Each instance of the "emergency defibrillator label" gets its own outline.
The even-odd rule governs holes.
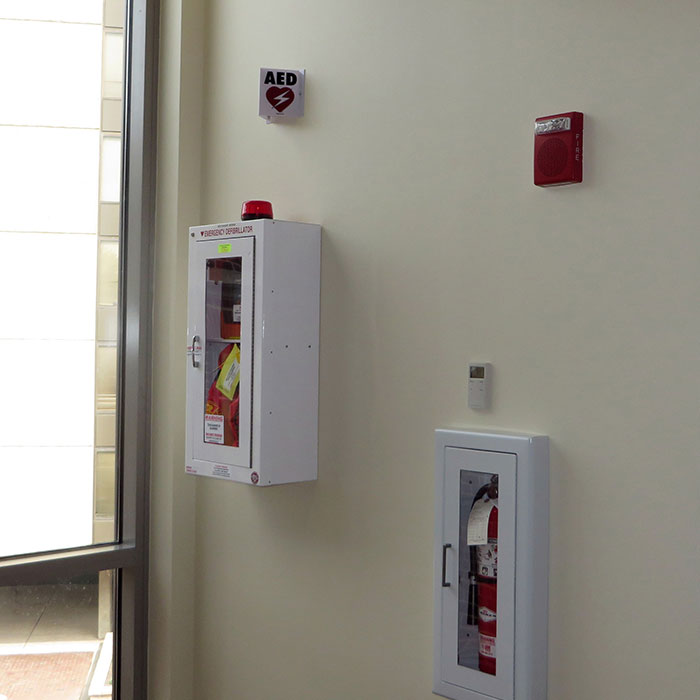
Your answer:
[[[268,122],[301,117],[304,113],[304,90],[305,70],[299,70],[260,68],[259,103],[259,116],[265,118]]]
[[[208,443],[220,444],[224,444],[224,415],[217,415],[205,414],[204,419],[204,430],[205,434],[204,441]]]
[[[195,228],[190,229],[193,236],[196,236],[195,240],[200,240],[212,238],[231,237],[231,236],[252,234],[254,230],[253,226],[249,224],[222,224],[212,228],[206,228],[198,230]]]

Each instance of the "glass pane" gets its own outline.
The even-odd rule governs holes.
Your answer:
[[[0,58],[6,67],[2,80],[4,98],[0,111],[0,275],[0,445],[0,557],[114,540],[116,419],[117,389],[120,185],[123,34],[115,24],[124,13],[123,1],[109,2],[110,28],[103,25],[103,0],[0,0]]]
[[[109,136],[105,136],[102,143],[100,199],[104,202],[118,202],[120,198],[120,179],[121,139]]]
[[[3,322],[0,326],[0,339],[37,339],[89,340],[95,337],[95,308],[94,297],[96,266],[96,238],[92,235],[0,232],[0,299],[9,300],[21,298],[21,303],[0,302]]]
[[[119,132],[122,127],[122,116],[123,104],[121,99],[104,99],[102,103],[102,130],[108,132]]]
[[[96,383],[95,388],[98,398],[102,397],[116,400],[117,382],[117,348],[113,346],[102,346],[97,348],[96,361]]]
[[[93,427],[94,365],[94,340],[63,340],[14,339],[0,341],[0,445],[11,446],[89,446],[92,442]],[[0,483],[0,493],[6,490],[6,484]],[[5,464],[6,470],[12,466]]]
[[[102,305],[113,305],[117,303],[118,299],[119,253],[119,245],[117,241],[100,241],[98,254],[99,260],[98,289],[98,303]]]
[[[458,665],[496,676],[497,602],[498,516],[498,475],[460,470],[460,522],[458,624]]]
[[[97,339],[101,341],[116,342],[118,331],[118,315],[116,306],[98,306],[97,311]]]
[[[105,0],[104,9],[104,24],[108,27],[124,27],[125,11],[125,0]]]
[[[105,81],[114,82],[121,82],[123,73],[123,62],[124,58],[123,49],[123,41],[121,33],[107,32],[104,37],[104,58],[103,75]]]
[[[31,125],[42,126],[99,128],[100,122],[101,74],[99,61],[85,61],[85,55],[99,55],[103,32],[99,25],[0,20],[0,64],[6,68],[2,74],[3,99],[0,103],[0,123],[8,125]],[[19,64],[22,70],[6,69]]]
[[[240,340],[241,334],[241,297],[242,259],[238,257],[207,259],[206,296],[205,391],[206,398],[204,428],[204,442],[239,447],[239,395],[241,348]]]
[[[100,203],[100,216],[99,229],[101,237],[109,236],[112,237],[117,237],[119,234],[119,205],[115,203]]]
[[[0,448],[0,556],[86,545],[92,543],[93,477],[93,450],[92,446],[4,446]]]
[[[0,126],[0,150],[4,164],[0,171],[0,231],[88,233],[95,234],[97,226],[99,143],[99,131],[83,129]]]
[[[95,475],[95,512],[98,517],[113,517],[115,508],[115,452],[99,452],[96,454]]]
[[[99,25],[102,21],[102,11],[103,5],[102,0],[0,0],[0,17],[7,18],[29,19],[66,22],[95,23]]]
[[[113,571],[102,572],[46,585],[0,587],[0,698],[11,700],[81,700],[85,698],[110,698],[112,685],[112,649]]]
[[[116,433],[115,412],[98,412],[95,417],[95,444],[97,448],[114,447],[116,443]]]

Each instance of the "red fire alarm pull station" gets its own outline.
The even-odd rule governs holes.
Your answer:
[[[583,114],[578,111],[537,118],[535,122],[534,169],[534,184],[541,187],[557,186],[578,183],[583,181]]]

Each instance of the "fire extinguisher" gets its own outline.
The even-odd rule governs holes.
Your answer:
[[[498,475],[493,475],[489,484],[479,489],[472,503],[472,512],[476,506],[488,519],[486,537],[486,543],[471,546],[471,554],[469,624],[478,624],[479,642],[479,670],[490,675],[496,675],[497,598],[498,534]]]

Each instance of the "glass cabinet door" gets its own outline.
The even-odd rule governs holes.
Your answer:
[[[210,462],[219,462],[250,468],[252,377],[253,264],[254,244],[252,237],[224,241],[208,241],[195,245],[198,288],[189,290],[195,297],[192,331],[192,362],[190,368],[196,388],[189,410],[195,412],[194,419],[190,421],[194,459]]]
[[[515,471],[516,457],[512,454],[453,448],[447,448],[446,453],[444,508],[444,569],[442,603],[443,616],[441,652],[443,678],[461,687],[501,700],[508,700],[513,698],[514,537]]]

